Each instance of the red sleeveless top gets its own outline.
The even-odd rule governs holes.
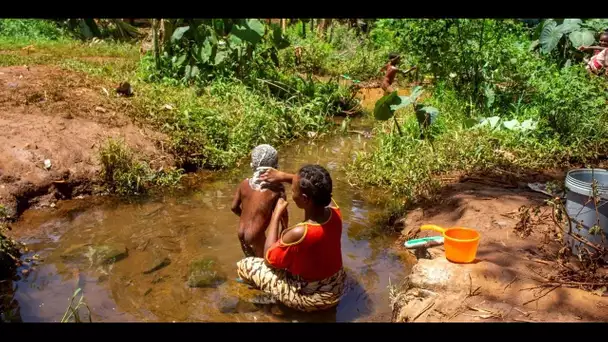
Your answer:
[[[283,231],[279,240],[267,251],[266,259],[269,264],[276,268],[285,269],[292,274],[298,276],[307,281],[318,281],[330,277],[339,271],[342,267],[341,237],[342,233],[342,216],[339,208],[330,208],[331,214],[328,220],[323,224],[303,223],[299,225],[305,227],[305,232],[302,238],[298,241],[289,244],[283,243],[282,238],[287,230]]]

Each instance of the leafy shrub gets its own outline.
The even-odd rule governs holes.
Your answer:
[[[46,40],[56,40],[66,36],[63,30],[59,28],[55,22],[49,20],[37,19],[0,19],[0,36],[15,39]]]
[[[99,155],[102,168],[101,175],[109,191],[115,193],[122,195],[133,195],[145,193],[152,187],[159,186],[172,186],[178,183],[181,177],[181,170],[171,170],[167,171],[161,170],[155,171],[151,169],[148,163],[136,160],[133,153],[122,141],[110,139],[100,148]]]

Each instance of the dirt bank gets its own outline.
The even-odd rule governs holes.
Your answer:
[[[142,157],[152,161],[153,165],[173,165],[171,157],[162,151],[163,135],[133,122],[125,113],[130,107],[128,98],[117,98],[113,85],[81,74],[47,66],[0,67],[0,147],[0,204],[5,205],[13,216],[31,206],[51,205],[56,200],[95,192],[98,182],[99,162],[97,157],[99,146],[110,137],[121,138]],[[51,167],[47,170],[44,166],[45,159],[51,160]]]
[[[459,226],[475,228],[482,234],[476,262],[467,265],[455,264],[446,261],[443,247],[432,248],[418,255],[419,260],[404,283],[392,293],[393,322],[431,321],[606,321],[608,317],[608,298],[576,288],[556,287],[538,287],[548,282],[547,276],[558,267],[550,258],[560,246],[556,241],[547,241],[548,236],[539,231],[533,231],[530,237],[523,239],[516,235],[513,229],[519,220],[517,212],[521,206],[542,204],[546,196],[521,189],[505,189],[470,183],[462,183],[454,186],[444,194],[444,203],[411,211],[405,220],[404,234],[424,224],[435,224],[445,227]],[[418,236],[438,234],[433,232],[420,232]],[[403,245],[404,237],[398,242]]]

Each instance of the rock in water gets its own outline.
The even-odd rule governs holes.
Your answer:
[[[60,256],[63,260],[70,262],[84,262],[89,247],[93,245],[90,244],[75,244],[77,245],[72,245],[61,253]]]
[[[189,269],[189,274],[187,282],[189,287],[214,287],[221,284],[226,281],[226,276],[220,269],[217,261],[213,259],[206,258],[191,262]]]
[[[237,298],[231,297],[233,298],[225,298],[220,301],[219,306],[219,311],[226,314],[245,313],[257,312],[262,309],[254,303],[249,302],[241,300]]]
[[[118,243],[114,244],[94,245],[90,244],[80,244],[74,245],[65,250],[60,256],[63,259],[70,262],[85,262],[85,260],[89,260],[91,264],[97,266],[105,264],[108,265],[124,259],[128,256],[128,251],[125,245]]]
[[[153,257],[152,261],[149,265],[143,272],[143,274],[149,274],[159,270],[171,264],[171,261],[167,255],[157,250],[153,250]]]
[[[103,265],[101,264],[109,265],[124,259],[128,256],[128,250],[125,245],[119,244],[112,244],[110,245],[102,245],[91,247],[93,252],[92,256],[92,260],[94,265]]]

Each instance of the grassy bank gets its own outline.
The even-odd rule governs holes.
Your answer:
[[[409,204],[434,197],[448,174],[503,173],[524,175],[534,171],[577,164],[594,163],[608,152],[608,131],[605,125],[608,112],[605,78],[587,75],[581,56],[565,47],[565,51],[542,52],[531,49],[535,44],[535,32],[516,22],[501,22],[493,20],[445,20],[437,21],[405,20],[386,24],[406,38],[401,43],[402,51],[409,54],[409,59],[420,63],[423,72],[436,75],[434,84],[424,89],[429,97],[420,104],[437,108],[438,114],[429,127],[424,127],[415,114],[412,105],[393,112],[402,127],[402,135],[393,129],[393,121],[379,121],[375,129],[374,150],[359,154],[347,169],[350,180],[359,186],[379,186],[391,191],[401,205],[401,210]],[[466,56],[467,51],[479,51],[479,57]],[[483,47],[479,43],[482,27],[485,31]],[[442,61],[441,55],[451,55],[450,61]],[[449,46],[443,45],[441,39],[452,42]],[[472,46],[468,45],[476,36],[478,41]],[[561,59],[565,57],[570,60],[566,63]]]
[[[163,147],[174,155],[178,167],[190,171],[200,168],[219,169],[235,166],[254,146],[263,143],[280,145],[313,132],[324,132],[333,126],[331,116],[356,106],[350,92],[336,82],[320,83],[311,78],[297,74],[295,70],[264,64],[251,66],[246,75],[234,75],[229,64],[218,65],[210,72],[214,74],[212,81],[200,78],[187,80],[180,76],[180,69],[173,66],[170,59],[159,68],[150,52],[140,58],[139,43],[125,43],[110,41],[80,41],[60,29],[53,30],[53,25],[41,20],[6,20],[0,22],[0,66],[49,65],[85,73],[110,90],[121,82],[128,81],[137,95],[122,102],[122,107],[129,116],[149,125],[169,136],[168,146]],[[122,193],[141,192],[137,181],[126,181],[111,187]],[[127,178],[138,179],[142,173],[135,166]],[[112,174],[111,166],[103,166]],[[24,33],[15,35],[20,27]],[[118,190],[124,184],[128,189]],[[171,48],[179,49],[178,43]],[[141,164],[133,161],[132,166]]]

